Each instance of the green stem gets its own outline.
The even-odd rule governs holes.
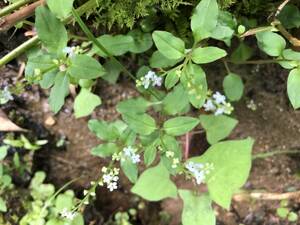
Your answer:
[[[85,24],[76,10],[72,9],[72,14],[79,25],[90,41],[91,41],[102,51],[117,64],[122,68],[122,71],[126,73],[132,80],[136,81],[136,77],[118,60],[111,54],[109,52],[95,37],[90,30]],[[158,96],[151,90],[147,90],[150,94],[156,98],[156,99],[161,100],[159,96]]]
[[[235,64],[241,65],[244,64],[268,64],[282,62],[287,61],[291,61],[293,60],[281,59],[270,59],[266,60],[255,60],[243,61],[239,62],[239,61],[226,60],[225,62]]]
[[[268,158],[266,157],[271,157],[276,155],[287,154],[300,154],[300,150],[277,150],[275,151],[263,153],[259,153],[252,156],[252,160],[261,159]]]
[[[18,1],[9,5],[6,7],[0,10],[0,17],[6,16],[7,15],[17,9],[27,4],[36,1],[34,0],[22,0]]]
[[[0,60],[0,68],[6,64],[22,54],[26,51],[39,43],[39,39],[38,36],[35,36],[33,37],[22,44],[15,49],[10,52],[2,58]],[[90,0],[75,10],[77,11],[79,15],[81,15],[93,8],[96,4],[96,0]],[[68,23],[72,21],[72,17],[69,17],[62,22],[67,23]]]
[[[22,44],[13,50],[2,58],[0,60],[0,68],[17,57],[19,56],[26,51],[37,44],[39,41],[39,40],[38,36],[35,36]]]

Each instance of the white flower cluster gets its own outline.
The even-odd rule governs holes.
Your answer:
[[[67,220],[71,220],[72,221],[75,217],[77,214],[75,212],[69,211],[65,208],[61,211],[63,212],[60,212],[61,217],[67,219]]]
[[[132,163],[136,164],[140,162],[141,161],[140,159],[140,155],[135,153],[136,151],[136,149],[135,149],[130,146],[127,147],[126,146],[123,150],[123,153],[125,157],[129,158],[132,162]]]
[[[178,158],[174,157],[175,155],[176,154],[172,151],[167,151],[166,153],[166,157],[172,159],[172,168],[175,169],[177,168],[179,163],[180,163],[180,160]]]
[[[154,87],[157,86],[161,86],[162,84],[162,77],[159,77],[155,72],[150,70],[146,75],[139,80],[136,81],[136,85],[138,86],[142,86],[146,89],[148,89],[150,85]]]
[[[210,173],[213,168],[213,164],[208,163],[202,164],[204,163],[200,163],[188,162],[185,166],[186,168],[191,174],[195,179],[197,184],[200,184],[204,182],[206,178],[206,176]]]
[[[102,170],[103,174],[104,173],[102,177],[102,182],[99,183],[99,185],[103,186],[105,183],[107,187],[110,191],[112,191],[118,188],[118,186],[117,182],[119,179],[119,169],[117,168],[110,169],[106,167],[103,167]]]
[[[207,111],[213,111],[216,116],[219,115],[225,114],[230,115],[233,110],[233,108],[229,102],[226,102],[226,97],[218,92],[216,92],[216,93],[211,96],[213,97],[209,97],[206,102],[203,106],[206,112]]]

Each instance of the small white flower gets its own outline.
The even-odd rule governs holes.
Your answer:
[[[141,160],[140,159],[140,155],[136,154],[132,156],[131,159],[134,164],[136,164],[140,162]]]
[[[146,78],[142,79],[142,85],[143,85],[145,89],[148,89],[150,85],[151,81],[148,79],[144,79]]]
[[[116,182],[112,182],[108,184],[107,187],[111,192],[114,190],[115,190],[119,187],[117,187],[117,183]]]
[[[103,177],[103,182],[106,183],[110,183],[112,181],[113,177],[111,174],[104,174]]]
[[[76,213],[69,211],[65,208],[64,208],[62,212],[60,212],[62,218],[65,218],[69,220],[73,220],[75,218],[76,214]]]
[[[123,149],[124,155],[129,157],[134,153],[134,149],[130,146],[126,147]]]
[[[200,184],[204,182],[207,174],[213,169],[213,165],[208,163],[205,164],[201,163],[188,162],[185,167],[192,175],[195,179],[197,184]]]
[[[153,81],[153,86],[161,86],[162,84],[162,78],[157,76],[153,78],[152,83]]]
[[[75,48],[73,47],[66,47],[63,49],[63,53],[67,54],[69,57],[73,57],[75,54]]]
[[[224,114],[225,110],[223,107],[221,107],[217,109],[214,114],[216,116]]]
[[[226,97],[218,92],[217,91],[214,95],[213,93],[213,97],[216,103],[219,104],[225,104],[226,102]]]
[[[211,99],[208,99],[204,105],[203,106],[206,112],[207,111],[213,111],[217,108],[216,107],[213,103]]]

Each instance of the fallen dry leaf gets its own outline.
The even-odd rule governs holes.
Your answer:
[[[2,110],[0,110],[0,131],[9,132],[26,132],[27,130],[22,128],[18,126],[10,120]]]

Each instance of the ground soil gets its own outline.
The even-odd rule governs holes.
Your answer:
[[[118,101],[137,95],[132,85],[126,80],[122,80],[118,85],[112,86],[103,81],[97,85],[95,92],[100,95],[104,104],[96,110],[90,118],[75,119],[72,113],[73,100],[71,95],[67,100],[66,104],[61,112],[55,116],[50,110],[47,101],[48,92],[40,89],[36,86],[29,88],[13,102],[5,105],[1,108],[16,123],[32,131],[32,136],[49,139],[50,143],[35,154],[33,162],[34,170],[45,170],[48,176],[47,181],[53,183],[58,187],[75,178],[81,178],[72,185],[79,197],[83,189],[89,187],[91,180],[98,178],[100,169],[107,161],[90,155],[91,148],[102,142],[87,129],[87,121],[91,118],[110,120],[115,120],[119,115],[114,108]],[[287,72],[275,65],[263,65],[259,66],[246,66],[232,67],[232,71],[241,74],[246,84],[246,90],[242,101],[234,105],[235,109],[234,115],[240,122],[229,138],[236,139],[251,137],[256,140],[253,152],[255,154],[277,150],[300,150],[300,112],[292,109],[288,102],[285,89],[286,85]],[[125,178],[121,178],[121,189],[112,194],[101,188],[97,191],[97,199],[93,205],[88,207],[86,211],[86,220],[95,224],[101,224],[114,213],[132,208],[139,208],[136,224],[168,224],[175,225],[179,224],[182,201],[169,199],[160,203],[147,203],[129,193],[130,184]],[[249,180],[243,188],[249,191],[259,191],[282,193],[300,189],[300,180],[298,175],[300,171],[300,155],[295,154],[291,155],[284,154],[262,159],[254,160]],[[279,205],[279,201],[247,200],[243,201],[234,201],[230,210],[226,211],[214,206],[218,216],[218,224],[231,225],[270,225],[289,224],[276,216],[276,209]],[[213,68],[206,68],[210,85],[216,90],[221,90],[221,81],[226,72],[220,65]],[[0,70],[0,86],[12,85],[16,82],[17,72],[19,67],[14,64]],[[203,133],[191,137],[191,144],[190,155],[198,155],[203,153],[208,146]],[[290,206],[293,211],[299,214],[300,210],[300,202],[295,199],[290,202]],[[179,177],[175,181],[180,187],[193,188],[191,184]],[[66,140],[63,147],[56,147],[56,142],[62,138]],[[255,110],[251,110],[248,106],[251,99],[256,106]],[[172,216],[169,222],[164,222],[167,213]],[[23,117],[22,122],[18,121],[18,117]],[[295,222],[290,224],[300,224]]]

